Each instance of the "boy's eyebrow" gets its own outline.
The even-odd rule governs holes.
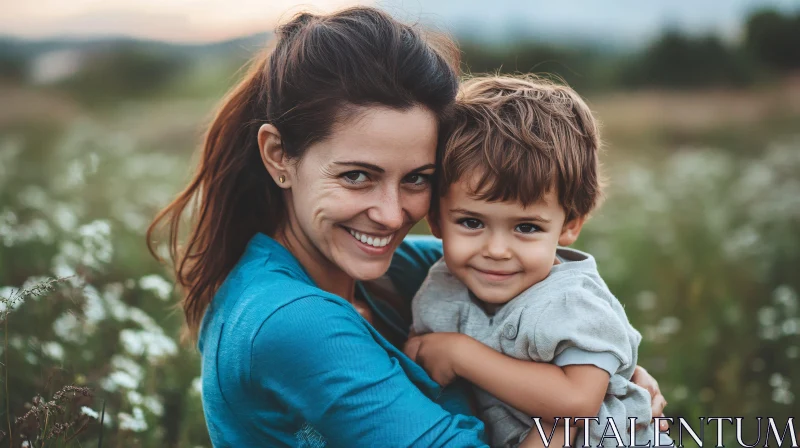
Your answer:
[[[384,169],[376,165],[364,162],[354,161],[344,161],[340,162],[334,162],[335,165],[350,165],[359,166],[379,173],[383,173],[386,171]],[[427,164],[416,168],[410,171],[411,173],[418,172],[426,170],[435,168],[435,164]]]
[[[548,224],[552,221],[542,217],[538,215],[533,215],[529,216],[519,216],[514,218],[514,220],[520,222],[522,221],[537,222],[545,224]],[[449,210],[452,213],[456,213],[463,214],[469,216],[480,217],[484,217],[480,213],[474,212],[466,209],[460,208],[454,208]]]
[[[484,216],[479,213],[471,211],[466,209],[460,208],[454,208],[449,210],[451,214],[452,213],[464,214],[465,215],[477,217],[481,217]]]
[[[544,224],[548,224],[552,221],[548,219],[546,219],[538,215],[535,215],[531,216],[522,216],[517,218],[518,221],[526,221],[539,222]]]

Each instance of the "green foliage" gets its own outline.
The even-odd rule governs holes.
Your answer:
[[[78,72],[61,83],[61,87],[90,103],[108,104],[122,97],[137,97],[158,93],[185,71],[189,65],[189,59],[180,53],[156,45],[131,42],[122,42],[103,48],[88,52]]]
[[[764,10],[752,14],[748,19],[745,27],[746,33],[745,46],[755,58],[770,68],[779,71],[786,71],[800,68],[800,12],[784,15],[772,10]]]
[[[754,81],[756,76],[754,65],[739,50],[728,48],[717,36],[709,36],[694,38],[686,36],[676,31],[668,31],[649,47],[626,64],[620,74],[620,84],[634,87],[652,86],[670,88],[694,88],[714,86],[724,86],[731,87],[748,85]]]
[[[609,86],[613,81],[612,77],[613,73],[609,68],[617,56],[589,48],[574,48],[540,44],[530,40],[522,40],[506,46],[487,46],[471,41],[460,41],[460,46],[463,53],[462,70],[468,74],[505,73],[547,73],[566,82],[579,90],[597,90]]]

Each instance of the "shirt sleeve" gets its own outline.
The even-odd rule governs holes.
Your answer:
[[[619,370],[629,367],[633,358],[627,330],[628,324],[614,311],[609,303],[587,291],[578,289],[566,292],[559,297],[554,299],[540,312],[535,316],[523,316],[532,320],[522,325],[531,359],[554,363],[561,366],[579,364],[592,364],[608,372],[611,376]]]
[[[331,447],[348,446],[384,446],[387,440],[398,446],[431,447],[482,447],[483,424],[477,418],[451,414],[425,396],[406,374],[397,359],[389,355],[373,338],[366,326],[340,304],[321,297],[307,297],[290,303],[273,314],[264,324],[254,339],[251,369],[252,381],[282,402],[289,412],[296,413],[324,436]]]

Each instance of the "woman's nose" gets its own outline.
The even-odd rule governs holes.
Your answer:
[[[405,223],[405,213],[403,209],[401,200],[400,193],[397,189],[387,189],[377,196],[373,205],[368,211],[368,217],[373,221],[391,230],[397,230]]]
[[[490,232],[484,246],[484,257],[495,259],[509,259],[511,256],[511,248],[506,240],[506,236],[501,232]]]

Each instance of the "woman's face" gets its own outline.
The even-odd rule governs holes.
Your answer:
[[[298,162],[290,165],[291,187],[288,191],[290,207],[290,221],[287,231],[296,233],[292,238],[305,246],[304,250],[322,262],[328,261],[354,279],[363,280],[376,279],[387,271],[394,251],[414,224],[424,217],[429,207],[437,141],[437,126],[434,114],[423,107],[414,107],[404,111],[381,107],[368,107],[354,117],[335,127],[329,138],[310,146]]]

